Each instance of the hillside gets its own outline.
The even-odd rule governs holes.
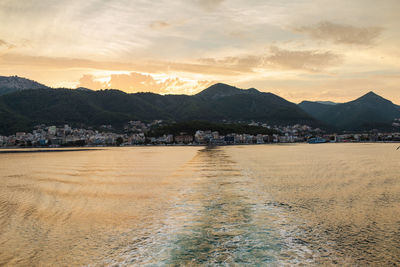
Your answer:
[[[244,90],[222,84],[216,84],[199,93],[195,97],[198,103],[207,110],[214,111],[212,117],[202,118],[211,120],[210,119],[215,118],[218,120],[241,120],[246,121],[248,120],[263,121],[271,123],[310,123],[311,121],[309,115],[294,104],[278,96],[271,93],[266,93],[260,92],[255,89],[250,89]]]
[[[146,121],[157,119],[180,121],[202,120],[209,121],[248,121],[252,120],[274,124],[283,124],[304,123],[317,125],[317,121],[311,117],[296,105],[270,93],[262,93],[254,89],[244,90],[223,84],[216,84],[194,96],[180,95],[168,95],[164,96],[151,93],[142,93],[128,94],[118,90],[103,90],[97,91],[65,89],[50,89],[20,90],[0,96],[0,134],[11,134],[17,131],[25,131],[30,129],[35,125],[43,123],[61,125],[66,123],[79,126],[96,126],[104,124],[110,124],[118,127],[130,120],[142,120]]]
[[[319,120],[324,119],[323,114],[333,107],[333,105],[319,102],[307,101],[302,101],[302,102],[298,104],[298,106],[310,115],[315,118]]]
[[[297,105],[271,93],[261,92],[253,88],[249,89],[241,89],[222,83],[215,84],[195,95],[160,95],[152,93],[138,93],[130,94],[117,90],[107,90],[93,91],[87,88],[71,89],[52,89],[44,85],[30,80],[14,76],[12,77],[0,77],[0,134],[11,134],[17,131],[26,131],[31,130],[33,126],[41,123],[58,125],[69,124],[82,127],[109,124],[120,127],[129,120],[141,120],[146,121],[158,119],[181,122],[187,121],[232,122],[256,121],[279,125],[299,123],[339,130],[349,130],[390,129],[394,118],[400,118],[400,107],[372,92],[350,102],[339,104],[327,101],[304,101]]]
[[[20,90],[37,89],[49,89],[49,87],[29,79],[23,78],[16,76],[11,76],[7,77],[3,76],[0,76],[0,95],[2,95],[15,92]]]
[[[311,104],[304,101],[298,105],[305,110],[308,114],[328,125],[334,126],[338,129],[353,130],[366,130],[375,128],[380,129],[391,129],[391,124],[395,118],[400,118],[400,107],[394,104],[390,101],[372,92],[370,92],[355,100],[346,103],[334,105],[327,105],[315,103]]]

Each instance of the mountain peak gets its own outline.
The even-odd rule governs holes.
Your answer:
[[[221,83],[217,83],[215,84],[210,86],[197,94],[199,96],[211,98],[215,99],[218,98],[237,94],[241,92],[242,90],[233,86],[228,85],[228,84]]]
[[[250,88],[246,90],[248,91],[246,92],[253,93],[260,93],[260,91],[254,88]]]
[[[217,83],[210,86],[204,90],[203,91],[235,91],[240,90],[239,88],[223,83]]]
[[[32,80],[16,76],[0,76],[0,95],[13,92],[15,91],[31,89],[48,89],[49,87]]]
[[[363,96],[375,96],[373,97],[380,96],[378,95],[374,92],[373,91],[369,91],[368,93]]]
[[[373,92],[374,91],[371,91],[369,92],[355,100],[353,101],[356,102],[373,102],[377,101],[382,102],[382,101],[386,102],[390,102],[390,101]]]
[[[253,88],[245,89],[241,89],[227,84],[221,83],[217,83],[215,84],[210,86],[197,94],[199,96],[215,99],[219,98],[233,95],[249,93],[252,94],[260,93],[257,89]]]

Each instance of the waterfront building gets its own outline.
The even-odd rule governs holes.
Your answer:
[[[175,142],[179,144],[188,144],[192,142],[193,142],[193,136],[185,134],[180,134],[182,135],[175,136]]]

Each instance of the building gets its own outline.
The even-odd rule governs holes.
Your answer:
[[[192,135],[182,134],[180,135],[175,136],[175,142],[179,144],[185,144],[192,143],[193,141],[193,137]]]
[[[55,126],[49,126],[48,129],[48,134],[51,135],[56,135],[57,129],[57,127]]]

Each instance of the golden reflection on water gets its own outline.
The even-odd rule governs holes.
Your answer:
[[[269,145],[224,147],[209,149],[197,147],[154,147],[108,148],[103,150],[48,153],[0,154],[0,264],[24,266],[33,265],[144,265],[148,264],[177,265],[265,264],[270,265],[393,265],[400,264],[400,152],[391,144],[331,144],[315,145],[302,144],[298,145]]]
[[[124,148],[77,152],[9,154],[0,155],[1,172],[0,197],[0,265],[4,264],[25,266],[34,265],[51,265],[56,264],[79,265],[97,262],[111,251],[127,242],[122,235],[129,229],[141,228],[142,224],[148,224],[157,219],[160,210],[177,191],[171,188],[179,187],[180,181],[174,180],[173,173],[184,163],[194,157],[199,148],[181,147],[177,148]]]
[[[227,151],[243,168],[249,170],[262,191],[269,195],[271,199],[268,204],[280,207],[288,222],[298,228],[290,234],[300,243],[304,242],[315,252],[320,254],[319,264],[335,263],[361,265],[387,266],[400,264],[400,155],[393,144],[326,144],[324,145],[286,145],[242,147],[228,147]]]

